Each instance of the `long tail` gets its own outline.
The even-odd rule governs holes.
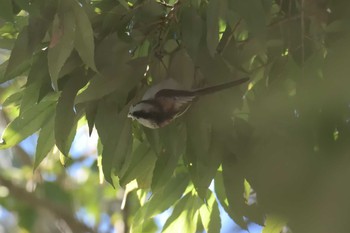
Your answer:
[[[237,80],[225,83],[213,86],[199,89],[191,91],[192,94],[196,96],[204,95],[213,93],[219,91],[236,86],[246,82],[250,79],[246,77]]]

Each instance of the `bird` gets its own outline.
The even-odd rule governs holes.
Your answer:
[[[164,80],[148,89],[145,93],[140,101],[130,106],[128,114],[128,118],[135,120],[144,126],[153,129],[161,128],[171,123],[175,119],[179,117],[187,111],[191,105],[191,103],[201,96],[210,94],[236,86],[246,82],[250,79],[246,77],[240,79],[212,86],[191,90],[182,89],[180,85],[174,79],[170,78]]]

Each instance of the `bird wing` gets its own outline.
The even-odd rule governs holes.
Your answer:
[[[196,97],[191,91],[181,90],[168,89],[164,89],[159,91],[155,94],[155,99],[160,102],[163,107],[163,110],[169,112],[181,112],[181,114],[186,110],[190,104]]]
[[[142,100],[153,99],[158,92],[163,89],[169,89],[178,90],[183,89],[177,81],[171,78],[168,78],[150,87],[145,93],[142,98]]]

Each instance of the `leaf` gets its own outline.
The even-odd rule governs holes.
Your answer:
[[[23,93],[23,91],[19,91],[14,93],[8,97],[7,98],[2,104],[3,107],[9,106],[9,105],[13,104],[17,106],[18,105],[19,105],[22,99]]]
[[[80,117],[81,112],[75,112],[74,105],[74,100],[79,89],[85,85],[87,81],[86,77],[81,74],[81,70],[77,70],[69,79],[64,87],[60,97],[57,104],[55,122],[55,136],[56,144],[58,148],[64,155],[68,156],[69,150],[73,141],[77,122]]]
[[[37,103],[39,99],[41,93],[41,89],[43,85],[49,75],[48,73],[47,60],[47,54],[44,50],[44,52],[40,52],[33,60],[33,63],[31,67],[23,93],[23,97],[21,103],[20,110],[20,114],[25,111],[33,105]]]
[[[212,0],[208,2],[207,11],[207,36],[206,34],[207,42],[207,46],[209,50],[210,56],[214,57],[217,51],[216,50],[219,43],[219,18],[223,15],[225,15],[224,10],[226,10],[226,0]]]
[[[128,106],[125,106],[123,110],[119,112],[117,116],[101,116],[101,110],[98,112],[96,120],[96,127],[98,131],[101,138],[103,144],[102,161],[102,165],[103,171],[106,181],[113,185],[112,172],[118,176],[125,162],[126,157],[130,154],[132,146],[132,141],[131,126],[126,116],[128,110]],[[104,121],[102,117],[106,117]],[[101,107],[105,108],[106,106]]]
[[[104,77],[98,74],[96,74],[89,82],[85,90],[80,93],[77,97],[75,101],[77,103],[81,103],[99,99],[111,93],[116,90],[116,85],[118,85],[119,81],[118,79],[114,77],[112,78]]]
[[[13,146],[17,144],[40,129],[42,126],[53,113],[55,105],[55,101],[49,100],[43,101],[35,105],[9,123],[9,124],[5,129],[2,135],[2,144],[0,144],[0,149],[6,149]]]
[[[55,144],[54,131],[54,119],[55,119],[54,115],[52,115],[49,120],[42,128],[39,134],[39,136],[36,149],[35,158],[33,168],[33,170],[35,170],[50,151]]]
[[[136,213],[131,227],[132,231],[130,232],[143,232],[145,223],[149,219],[153,217],[158,214],[163,212],[180,199],[184,193],[189,182],[189,176],[185,173],[180,173],[170,179],[168,183],[155,193],[148,202],[139,209]]]
[[[19,34],[16,40],[14,47],[11,52],[10,58],[9,58],[4,76],[0,77],[0,83],[10,80],[20,75],[29,68],[30,64],[32,60],[33,50],[29,43],[28,36],[28,28],[26,25]]]
[[[183,42],[188,52],[195,61],[195,57],[196,58],[203,32],[203,22],[201,18],[195,10],[191,7],[192,8],[184,8],[181,17],[182,22],[181,25],[181,30]]]
[[[214,146],[215,139],[212,135],[212,126],[206,117],[208,116],[207,109],[203,104],[205,102],[198,102],[192,109],[188,116],[187,125],[187,142],[185,158],[184,158],[188,167],[193,182],[200,197],[205,199],[208,188],[214,177],[221,162],[221,158],[220,149],[216,146]]]
[[[206,201],[207,203],[202,205],[199,210],[200,215],[202,224],[203,224],[204,228],[207,233],[213,233],[220,232],[221,224],[220,213],[217,201],[216,200],[215,195],[210,191],[207,196]]]
[[[174,209],[171,215],[167,220],[162,230],[162,233],[169,233],[178,232],[180,225],[181,227],[181,233],[191,233],[196,232],[198,218],[199,210],[198,212],[199,204],[199,199],[195,196],[190,193],[188,193],[176,204]],[[188,220],[191,219],[191,221]]]
[[[183,154],[185,150],[186,134],[186,129],[183,125],[177,126],[176,124],[172,124],[167,127],[163,128],[158,131],[161,139],[162,139],[162,149],[159,155],[153,172],[152,187],[152,191],[155,192],[161,187],[168,182],[178,164],[179,157]]]
[[[12,1],[10,0],[2,0],[0,10],[0,17],[7,21],[12,21],[13,19]]]
[[[98,101],[91,101],[93,102],[89,102],[85,108],[85,113],[86,119],[88,123],[89,131],[89,136],[91,136],[94,126],[98,107],[97,102]]]
[[[76,23],[76,31],[74,41],[74,46],[78,52],[81,58],[84,62],[86,64],[91,68],[96,71],[96,67],[94,59],[94,43],[93,30],[90,22],[88,17],[86,13],[83,9],[79,4],[78,2],[74,1],[73,3],[72,1],[72,6]]]
[[[60,14],[56,14],[53,22],[53,26],[51,39],[50,44],[48,51],[48,65],[52,83],[55,90],[58,90],[58,86],[57,81],[59,77],[59,73],[68,58],[72,52],[74,45],[74,39],[76,27],[73,12],[69,9],[64,8],[60,10]]]
[[[271,215],[267,215],[266,222],[265,221],[265,226],[263,229],[262,233],[278,233],[282,232],[284,226],[286,226],[287,222],[286,220],[280,217]]]
[[[235,12],[236,12],[244,18],[246,22],[250,32],[256,36],[262,36],[267,33],[266,32],[266,18],[264,9],[261,1],[251,0],[242,1],[238,0],[230,0],[229,2],[228,0],[229,6],[229,8]]]
[[[186,51],[187,50],[181,49],[172,56],[170,67],[168,72],[170,77],[175,77],[175,78],[183,87],[187,88],[191,88],[193,85],[193,79],[187,77],[192,77],[195,73],[195,66],[193,61]],[[181,69],[178,68],[181,67]]]
[[[141,179],[149,176],[150,172],[152,176],[152,172],[155,164],[156,158],[155,154],[153,154],[146,142],[141,142],[133,152],[131,158],[132,156],[130,163],[125,162],[123,168],[120,173],[123,174],[120,178],[120,185],[123,187],[128,183],[135,179]],[[138,187],[143,188],[148,188],[151,182],[151,181],[147,182],[138,183]],[[149,182],[149,185],[145,184]]]
[[[227,193],[225,189],[225,188],[223,179],[221,171],[220,173],[219,171],[215,178],[215,192],[221,205],[228,214],[235,222],[239,226],[244,229],[247,229],[247,225],[243,218],[241,214],[237,212],[236,207],[236,206],[229,206],[228,200],[227,197]],[[243,192],[242,195],[243,197]]]

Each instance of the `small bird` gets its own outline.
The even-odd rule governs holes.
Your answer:
[[[146,91],[141,101],[131,106],[129,110],[128,117],[138,121],[141,124],[149,128],[155,129],[163,127],[167,125],[187,111],[193,101],[200,96],[206,95],[239,85],[249,80],[249,78],[241,78],[233,81],[213,86],[192,90],[187,90],[181,89],[180,85],[173,79],[167,79],[152,87]]]

